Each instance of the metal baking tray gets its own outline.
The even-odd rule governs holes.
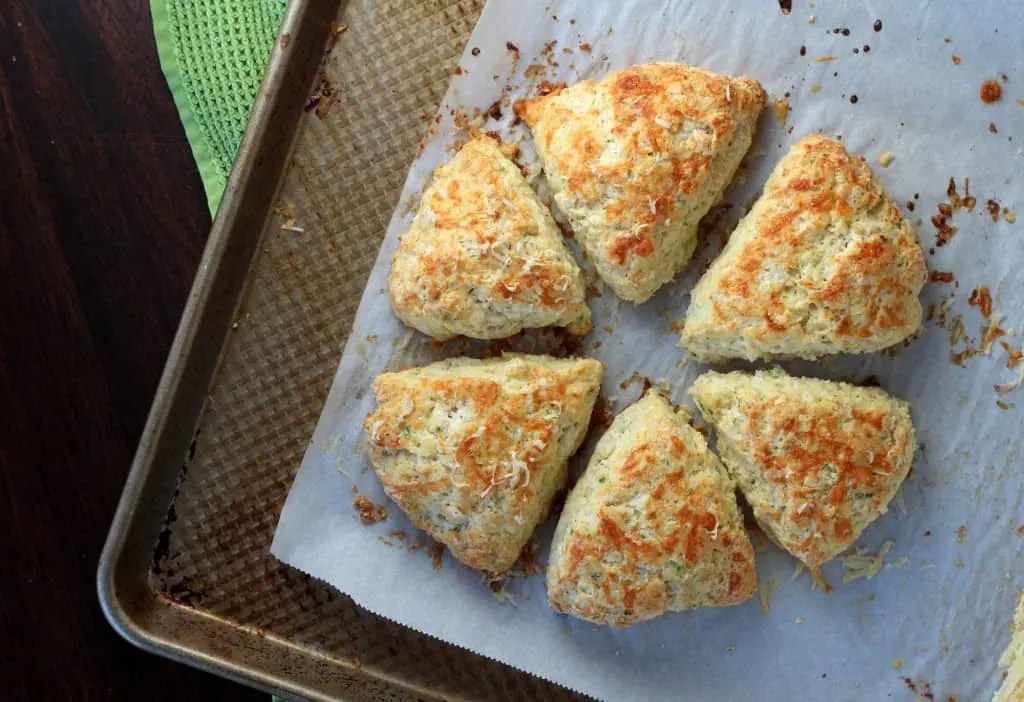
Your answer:
[[[99,565],[98,592],[106,617],[123,637],[146,650],[276,693],[313,699],[575,699],[564,689],[375,616],[340,593],[280,563],[268,554],[278,516],[328,391],[361,294],[406,175],[484,3],[478,0],[292,0],[210,236]]]

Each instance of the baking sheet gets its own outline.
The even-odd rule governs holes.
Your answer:
[[[1021,37],[1024,7],[986,6],[813,7],[797,2],[788,15],[772,3],[635,1],[612,4],[491,0],[474,31],[438,116],[410,173],[368,284],[331,391],[280,520],[272,552],[287,563],[328,582],[374,613],[603,699],[773,699],[798,692],[806,699],[874,699],[884,695],[983,698],[996,688],[998,655],[1006,643],[1016,589],[1024,582],[1022,431],[1019,391],[999,393],[992,387],[1015,379],[1002,346],[952,364],[950,354],[980,345],[986,320],[967,300],[974,287],[989,285],[1001,328],[1024,327],[1023,234],[1014,219],[1024,126]],[[812,130],[841,136],[851,150],[866,155],[898,202],[911,202],[932,271],[953,272],[954,282],[927,285],[923,303],[937,310],[917,340],[892,354],[784,365],[792,372],[835,378],[878,378],[885,389],[912,402],[921,447],[898,506],[869,528],[856,545],[877,554],[890,539],[894,544],[877,576],[842,583],[846,567],[837,561],[823,570],[834,594],[812,589],[807,573],[793,577],[795,560],[767,545],[758,555],[759,576],[766,589],[768,615],[757,600],[735,607],[674,614],[618,632],[554,615],[546,605],[541,574],[507,583],[512,602],[496,600],[481,577],[445,556],[439,570],[411,535],[415,531],[392,505],[385,522],[364,526],[352,506],[353,490],[379,503],[387,502],[366,458],[359,424],[373,405],[368,381],[390,363],[422,362],[470,350],[455,343],[439,348],[396,322],[383,291],[391,256],[430,171],[447,158],[472,114],[503,100],[502,119],[481,125],[523,145],[522,162],[533,163],[528,136],[511,122],[510,100],[532,93],[541,80],[575,81],[651,59],[677,59],[723,72],[753,74],[793,108],[782,123],[769,105],[742,173],[708,228],[699,256],[678,280],[640,307],[618,301],[608,292],[591,300],[596,330],[586,341],[586,353],[606,363],[604,395],[617,408],[636,397],[640,387],[627,381],[635,373],[670,382],[672,399],[685,402],[685,388],[704,367],[687,360],[673,329],[686,310],[688,289],[789,145]],[[973,212],[960,211],[949,220],[959,228],[949,244],[938,248],[931,218],[947,202],[950,177],[978,199]],[[1002,99],[988,106],[978,98],[981,83],[990,77],[1002,85]],[[535,541],[543,564],[553,523],[540,528]],[[885,169],[876,160],[886,150],[895,158]],[[1019,348],[1020,334],[999,339]],[[997,223],[989,216],[990,201],[998,204]],[[594,436],[573,467],[578,471]]]

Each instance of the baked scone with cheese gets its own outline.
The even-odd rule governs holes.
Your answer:
[[[808,378],[791,377],[779,370],[735,373],[708,372],[698,378],[688,392],[717,435],[717,451],[739,486],[760,526],[773,541],[812,568],[829,560],[850,546],[868,525],[887,510],[888,505],[911,468],[916,446],[909,405],[879,389]]]
[[[905,340],[919,329],[923,317],[919,296],[927,276],[923,253],[916,232],[861,157],[850,155],[841,142],[816,134],[800,140],[779,163],[765,184],[763,194],[732,234],[726,246],[694,288],[682,335],[682,345],[698,358],[707,360],[797,357],[812,359],[834,353],[863,353],[881,350]]]
[[[1011,641],[998,663],[1003,670],[1004,678],[994,697],[992,702],[1021,702],[1024,698],[1024,589],[1020,594],[1020,599],[1013,622],[1013,631]]]
[[[409,231],[403,235],[393,259],[389,282],[390,297],[395,314],[407,325],[441,341],[460,335],[482,339],[506,338],[526,329],[553,326],[566,327],[572,334],[583,335],[591,329],[591,314],[587,305],[582,274],[551,214],[495,139],[483,135],[468,142],[450,162],[438,168],[422,199]]]
[[[642,398],[619,414],[599,442],[588,467],[568,497],[556,530],[547,571],[548,598],[553,609],[596,623],[624,626],[670,612],[703,606],[734,604],[748,599],[756,588],[755,557],[738,509],[734,483],[699,433],[689,423],[689,411],[673,406],[655,390],[649,390]]]
[[[387,494],[415,525],[446,546],[464,565],[498,575],[513,565],[537,525],[547,516],[554,496],[567,482],[568,460],[583,441],[599,390],[603,368],[598,361],[587,359],[558,359],[546,356],[510,354],[486,360],[459,358],[378,376],[372,385],[378,405],[364,420],[371,462]]]
[[[622,299],[641,303],[676,275],[694,253],[699,220],[719,201],[752,141],[757,119],[766,104],[766,92],[756,79],[717,74],[678,63],[656,61],[612,73],[600,81],[586,80],[568,87],[557,87],[540,96],[516,101],[515,110],[531,128],[535,146],[556,203],[572,225],[583,248],[603,280]]]

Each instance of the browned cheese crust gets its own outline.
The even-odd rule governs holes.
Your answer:
[[[927,276],[923,253],[914,230],[861,157],[850,155],[839,141],[814,134],[799,141],[773,171],[758,202],[733,233],[726,248],[694,288],[682,338],[683,345],[701,359],[713,361],[730,358],[817,357],[833,353],[877,351],[904,340],[919,328],[922,316],[919,295]]]
[[[537,525],[547,516],[554,494],[566,484],[568,460],[583,440],[600,386],[602,367],[598,361],[509,354],[499,358],[484,360],[461,358],[379,376],[372,385],[379,406],[364,419],[371,462],[389,497],[417,526],[445,545],[459,561],[474,568],[498,575],[512,566]]]
[[[766,93],[756,79],[721,75],[677,63],[656,62],[627,68],[598,82],[588,80],[516,103],[516,111],[531,126],[534,142],[557,205],[571,222],[584,250],[605,282],[623,299],[641,303],[675,276],[692,255],[697,242],[697,223],[720,198],[751,142],[758,116],[766,103]]]
[[[548,598],[554,609],[597,623],[624,626],[669,612],[697,607],[734,604],[748,599],[757,588],[753,547],[744,529],[734,492],[736,486],[701,435],[689,423],[689,413],[653,391],[618,415],[597,446],[588,467],[567,500],[554,537],[547,575]]]

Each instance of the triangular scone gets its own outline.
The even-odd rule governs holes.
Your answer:
[[[918,236],[861,157],[851,156],[840,142],[816,134],[800,140],[779,163],[765,184],[763,195],[741,221],[723,251],[693,289],[681,343],[700,359],[799,357],[812,359],[832,353],[878,351],[904,340],[919,328],[922,316],[919,295],[927,274]]]
[[[734,604],[750,598],[756,587],[755,555],[737,506],[734,483],[701,436],[689,423],[689,412],[675,407],[655,391],[648,391],[642,399],[619,414],[598,444],[587,469],[569,495],[555,533],[547,573],[548,598],[555,610],[597,623],[624,626],[670,612],[701,606]]]
[[[915,450],[915,435],[908,404],[878,389],[822,380],[789,376],[780,370],[755,372],[706,373],[698,378],[688,391],[716,433],[718,453],[738,484],[758,522],[771,539],[812,568],[826,562],[850,546],[870,523],[883,513],[911,468]]]
[[[497,141],[484,135],[467,143],[450,162],[438,168],[422,199],[409,231],[403,235],[393,259],[389,287],[393,310],[404,323],[432,337],[443,340],[459,335],[483,339],[505,338],[527,328],[562,326],[581,336],[591,329],[591,315],[585,299],[585,287],[579,266],[565,244],[560,229],[514,163],[504,155]]]
[[[698,222],[721,197],[751,143],[758,116],[766,103],[766,93],[757,80],[716,74],[677,63],[657,62],[634,66],[609,75],[599,82],[588,80],[516,103],[516,111],[530,126],[537,152],[558,206],[572,224],[582,246],[601,277],[620,298],[641,303],[678,273],[696,249]]]
[[[584,439],[600,385],[603,366],[596,360],[510,354],[489,360],[458,358],[399,372],[382,374],[372,383],[379,407],[365,418],[370,459],[388,495],[416,526],[447,546],[457,559],[470,567],[498,575],[513,565],[535,528],[548,514],[553,497],[566,484],[568,460]]]

